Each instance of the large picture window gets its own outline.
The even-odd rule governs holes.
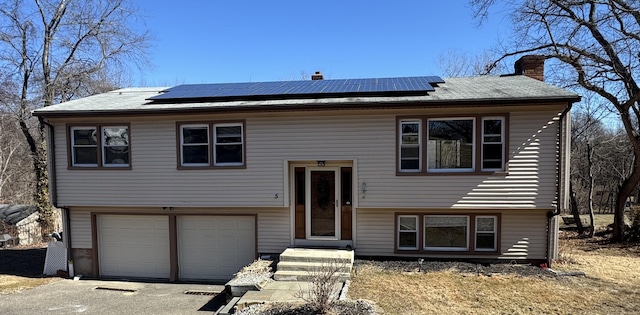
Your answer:
[[[72,126],[68,127],[69,141],[70,148],[69,165],[72,168],[126,168],[130,167],[130,153],[129,126],[123,125],[105,126],[98,125],[92,126],[86,125],[84,126]]]
[[[418,213],[402,213],[396,215],[396,251],[401,252],[410,251],[426,253],[433,252],[488,253],[497,252],[499,247],[499,234],[500,214],[489,215],[485,214],[440,214]]]
[[[245,151],[244,144],[244,122],[210,122],[206,123],[178,123],[179,140],[178,142],[179,158],[179,167],[231,167],[244,166]]]
[[[427,215],[424,218],[424,243],[425,250],[452,251],[463,251],[468,250],[468,235],[469,217],[465,216],[453,216]]]
[[[428,138],[427,149],[428,171],[472,171],[474,164],[474,119],[428,119]]]
[[[507,123],[507,116],[483,116],[479,115],[470,117],[414,118],[404,118],[398,119],[398,158],[398,173],[414,173],[421,174],[493,172],[505,170],[505,161],[507,137],[506,127]]]

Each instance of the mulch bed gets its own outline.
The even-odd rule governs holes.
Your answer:
[[[496,274],[526,276],[554,277],[556,275],[549,270],[527,264],[512,264],[507,262],[503,263],[488,264],[456,261],[433,261],[425,260],[419,263],[417,259],[412,261],[406,260],[386,260],[364,259],[357,259],[354,264],[356,275],[359,266],[369,265],[384,270],[400,272],[422,272],[426,273],[430,272],[447,271],[457,272],[463,274],[491,275]]]
[[[41,276],[43,272],[46,254],[46,248],[10,248],[6,249],[0,249],[0,274],[32,277]]]

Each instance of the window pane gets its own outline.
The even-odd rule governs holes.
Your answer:
[[[420,169],[420,163],[418,159],[414,159],[416,160],[402,160],[401,162],[401,166],[400,166],[402,170],[416,170]]]
[[[473,120],[430,120],[429,122],[428,157],[428,164],[430,169],[442,169],[469,168],[473,168]]]
[[[419,147],[402,147],[401,150],[401,154],[403,159],[406,158],[419,158]]]
[[[437,217],[425,216],[425,247],[430,248],[442,248],[446,250],[448,248],[467,248],[467,217]]]
[[[243,159],[242,152],[242,145],[216,145],[216,164],[221,163],[242,163]]]
[[[120,127],[122,128],[103,128],[103,136],[105,145],[110,146],[128,146],[128,132],[127,128]]]
[[[241,126],[226,126],[222,127],[216,127],[216,143],[242,143],[242,131]]]
[[[86,164],[97,165],[97,147],[73,147],[74,155],[74,164]]]
[[[415,217],[400,217],[399,220],[399,229],[402,230],[407,230],[416,231],[417,227],[417,218]]]
[[[486,231],[493,232],[495,227],[495,218],[489,217],[478,217],[476,220],[476,227],[477,231],[481,231],[479,232]]]
[[[399,235],[398,246],[402,248],[403,247],[416,248],[417,246],[417,237],[416,232],[400,232]]]
[[[74,141],[74,145],[97,145],[96,134],[96,130],[94,129],[74,129],[73,132]]]
[[[104,149],[105,151],[104,160],[104,164],[128,164],[129,162],[128,146],[114,146],[112,147],[108,147]]]
[[[417,135],[403,135],[402,138],[402,144],[419,144],[419,136]]]
[[[476,248],[479,249],[495,249],[495,234],[493,233],[478,233],[476,237]]]
[[[183,146],[182,151],[183,149],[183,159],[182,164],[209,163],[208,156],[208,145],[193,145],[191,146]]]
[[[208,127],[183,127],[183,144],[204,144],[208,143]]]
[[[403,123],[402,126],[402,133],[405,134],[418,134],[419,130],[419,124],[417,123]]]
[[[502,159],[502,144],[484,144],[483,147],[483,159],[503,160]]]
[[[485,120],[483,121],[484,129],[484,134],[499,135],[503,134],[502,133],[502,120]]]

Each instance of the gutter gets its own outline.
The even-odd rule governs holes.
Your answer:
[[[57,172],[55,154],[55,139],[54,126],[44,120],[44,117],[40,116],[38,118],[40,123],[48,127],[48,134],[49,136],[47,140],[48,148],[47,155],[52,157],[51,159],[47,158],[47,163],[50,168],[48,172],[49,178],[49,196],[51,205],[56,208],[62,209],[63,239],[67,253],[66,255],[67,261],[71,261],[71,239],[69,214],[70,216],[69,208],[65,207],[59,207],[57,197]]]
[[[563,170],[563,162],[564,152],[563,148],[564,136],[564,127],[567,115],[572,108],[574,102],[568,102],[568,105],[560,115],[557,135],[558,143],[558,152],[556,164],[556,210],[547,212],[547,267],[551,268],[552,259],[551,255],[552,239],[552,219],[561,213],[563,200],[561,200],[562,188],[561,178]]]

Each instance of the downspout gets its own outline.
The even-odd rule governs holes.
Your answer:
[[[44,120],[43,116],[39,116],[38,118],[41,124],[48,126],[48,153],[51,158],[46,159],[49,167],[49,179],[50,201],[51,205],[56,208],[62,209],[63,239],[67,253],[67,261],[71,261],[71,239],[69,213],[70,215],[69,208],[65,207],[59,207],[57,197],[57,173],[55,153],[55,139],[54,126]]]
[[[562,192],[562,183],[561,183],[563,171],[563,160],[564,154],[563,145],[565,141],[564,132],[564,128],[567,115],[572,108],[573,102],[569,102],[567,106],[560,115],[557,135],[558,143],[558,152],[556,164],[556,210],[547,212],[547,265],[550,269],[552,261],[551,253],[552,239],[552,222],[553,218],[561,213],[562,209],[561,204],[564,202],[561,200]]]

